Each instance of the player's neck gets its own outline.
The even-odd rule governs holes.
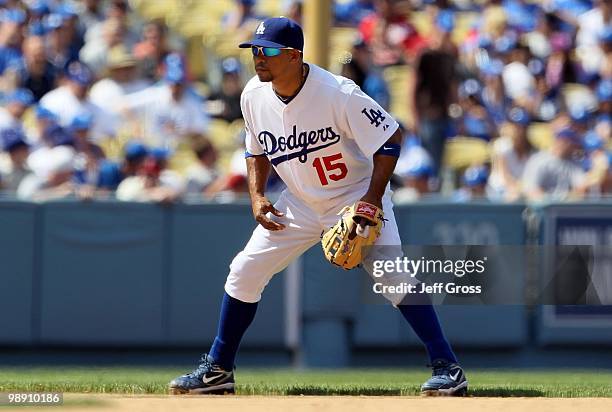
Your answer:
[[[300,65],[300,66],[282,78],[278,78],[272,81],[272,85],[274,90],[277,95],[284,97],[289,97],[295,95],[299,90],[302,86],[305,80],[305,76],[306,72],[305,64]]]

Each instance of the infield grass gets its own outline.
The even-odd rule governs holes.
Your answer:
[[[420,384],[428,378],[427,370],[356,369],[334,370],[310,370],[300,371],[288,369],[237,369],[237,394],[249,395],[418,395]],[[186,371],[166,368],[146,368],[108,367],[84,368],[80,367],[48,368],[0,368],[0,392],[19,391],[93,393],[166,394],[168,381]],[[543,371],[489,370],[485,371],[467,370],[471,396],[506,397],[612,397],[612,371],[587,371],[569,370]]]

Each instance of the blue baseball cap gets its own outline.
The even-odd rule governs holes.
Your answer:
[[[556,131],[555,136],[558,139],[566,139],[571,141],[574,143],[581,143],[578,135],[571,128],[567,127],[566,127]]]
[[[40,21],[36,21],[32,23],[31,23],[28,28],[28,34],[31,36],[45,36],[48,32],[47,28],[44,23]]]
[[[517,45],[516,39],[513,36],[505,35],[495,41],[494,47],[495,51],[501,54],[505,54],[515,49]]]
[[[9,95],[7,99],[7,103],[19,103],[25,106],[31,106],[35,100],[34,96],[30,90],[24,88],[20,88],[15,90]]]
[[[87,86],[91,84],[94,80],[94,76],[90,69],[84,64],[78,61],[73,61],[75,62],[70,63],[66,69],[66,75],[68,79],[81,85],[82,86]]]
[[[17,128],[9,128],[1,131],[0,133],[0,137],[2,145],[2,149],[7,152],[9,152],[19,147],[30,147],[26,142],[25,136],[21,130]]]
[[[594,131],[589,131],[584,137],[583,142],[583,146],[586,151],[589,152],[600,149],[604,147],[604,142],[602,138]]]
[[[497,59],[493,59],[488,61],[481,66],[481,70],[485,75],[490,76],[497,76],[501,75],[503,71],[504,65],[502,61]]]
[[[489,172],[485,166],[480,165],[478,166],[472,166],[466,169],[464,173],[463,180],[466,186],[471,187],[480,185],[486,183],[488,178]]]
[[[39,120],[48,120],[57,121],[57,116],[52,112],[48,109],[40,105],[37,105],[35,111],[36,118]]]
[[[53,124],[46,129],[43,134],[43,139],[50,143],[53,147],[57,146],[70,145],[70,146],[74,145],[74,139],[72,135],[66,130],[62,127],[56,124]]]
[[[507,118],[509,122],[523,126],[527,126],[530,122],[530,117],[527,111],[520,107],[514,107],[508,111]]]
[[[69,128],[72,130],[87,130],[91,128],[93,124],[93,117],[92,113],[85,112],[79,114],[73,118]]]
[[[9,22],[19,24],[24,24],[27,18],[26,14],[23,10],[19,9],[5,9],[0,15],[0,21],[5,22]]]
[[[180,54],[176,53],[170,53],[165,57],[164,62],[165,67],[164,80],[170,83],[177,84],[185,82],[187,79],[187,73],[184,61]]]
[[[124,150],[124,156],[126,160],[131,161],[137,160],[145,157],[149,154],[149,150],[144,144],[134,141],[126,143]]]
[[[69,4],[65,3],[61,4],[55,8],[54,12],[60,15],[65,19],[67,19],[78,16],[78,12],[76,10],[73,6]]]
[[[406,171],[406,175],[409,177],[416,178],[431,177],[434,173],[433,168],[431,164],[427,162],[422,162],[411,165]]]
[[[241,67],[240,63],[237,59],[233,57],[230,57],[223,60],[222,65],[222,70],[224,74],[238,74],[240,73]]]
[[[157,161],[163,161],[167,160],[170,156],[170,154],[171,154],[169,149],[160,147],[156,147],[156,148],[151,149],[150,153],[153,158]]]
[[[528,68],[531,73],[535,76],[537,76],[541,75],[545,73],[545,66],[543,62],[539,59],[531,59],[528,63]]]
[[[571,109],[570,108],[569,113],[570,117],[574,122],[579,123],[585,123],[589,120],[590,116],[590,115],[584,107],[575,107]]]
[[[49,13],[50,9],[46,1],[42,0],[35,0],[31,2],[30,2],[27,7],[32,14],[39,15],[45,15]]]
[[[179,68],[185,70],[185,62],[182,56],[178,53],[169,53],[164,59],[164,64],[166,68]]]
[[[462,83],[459,87],[459,92],[458,90],[459,95],[463,98],[473,96],[478,96],[482,89],[479,83],[476,79],[468,79]]]
[[[608,102],[612,100],[612,80],[606,79],[599,82],[597,86],[596,91],[597,99],[601,102]]]
[[[598,36],[601,43],[608,43],[612,42],[612,26],[607,25],[604,29]]]
[[[184,83],[187,78],[185,70],[179,67],[167,67],[166,71],[164,75],[164,80],[169,83],[176,84]]]
[[[445,33],[449,33],[453,31],[455,26],[455,18],[454,13],[450,10],[440,10],[436,18],[436,25],[439,29]]]
[[[255,31],[254,38],[250,41],[239,44],[239,48],[248,48],[252,46],[256,46],[276,48],[291,48],[303,51],[304,43],[304,38],[302,28],[294,21],[285,17],[273,17],[265,20],[259,24]]]
[[[52,31],[57,29],[63,26],[65,21],[64,22],[64,18],[59,14],[57,13],[53,13],[48,15],[47,15],[44,20],[44,24],[47,31]]]

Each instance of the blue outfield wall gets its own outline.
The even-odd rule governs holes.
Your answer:
[[[89,203],[60,201],[37,204],[2,200],[0,209],[0,345],[38,346],[42,345],[96,347],[207,347],[214,338],[223,286],[232,257],[243,247],[255,226],[248,204],[182,204],[170,206],[105,201]],[[243,347],[292,351],[303,364],[311,366],[341,366],[350,364],[351,349],[381,350],[419,347],[418,340],[396,309],[387,304],[365,304],[362,298],[363,274],[336,269],[324,261],[320,246],[315,246],[285,272],[274,277],[266,289],[255,320],[245,337]],[[395,214],[404,244],[521,245],[529,241],[524,205],[422,203],[395,207]],[[540,311],[535,318],[523,305],[469,306],[438,306],[447,335],[457,346],[487,348],[520,348],[536,345],[572,343],[611,343],[612,337],[599,327],[585,329],[567,322],[560,330]],[[556,236],[550,237],[551,211],[559,210],[552,207],[534,211],[539,223],[540,241],[555,242]],[[504,263],[499,269],[510,276],[524,278],[524,260],[520,258]],[[570,216],[583,216],[586,204],[562,205]],[[599,204],[599,210],[610,211],[612,204]],[[597,318],[608,327],[611,316]],[[536,322],[536,334],[530,334],[531,322]],[[607,216],[604,225],[612,225]]]

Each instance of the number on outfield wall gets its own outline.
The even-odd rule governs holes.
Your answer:
[[[333,155],[316,158],[313,162],[313,166],[316,170],[321,183],[324,187],[329,184],[328,178],[334,181],[338,181],[346,177],[348,170],[346,164],[338,161],[342,159],[342,153],[338,153]],[[336,171],[333,173],[329,172]]]

